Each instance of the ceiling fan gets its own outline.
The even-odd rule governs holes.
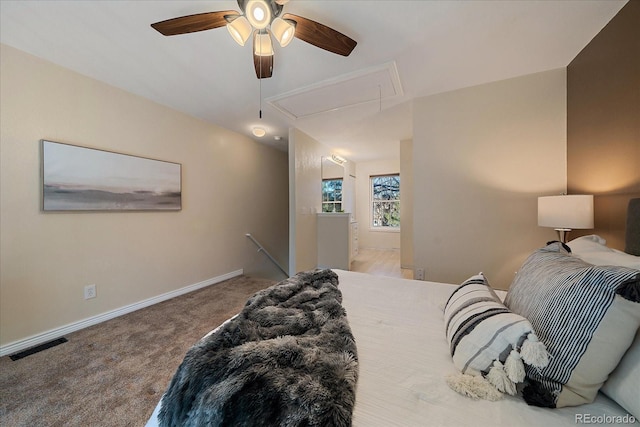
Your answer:
[[[213,29],[226,26],[234,40],[243,47],[249,37],[253,35],[253,49],[254,67],[258,79],[271,77],[273,72],[273,59],[274,55],[271,36],[275,38],[282,47],[287,46],[294,37],[325,50],[344,56],[349,56],[357,44],[353,39],[329,27],[309,19],[289,13],[282,14],[283,6],[289,0],[237,0],[241,13],[233,10],[209,12],[179,17],[151,24],[154,29],[166,36],[183,34]]]

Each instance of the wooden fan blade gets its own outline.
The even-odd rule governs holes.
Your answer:
[[[185,16],[171,19],[151,24],[152,27],[165,36],[177,35],[207,30],[225,26],[228,22],[224,16],[239,16],[238,12],[230,10],[226,11],[209,12]]]
[[[267,56],[262,56],[254,54],[253,56],[254,60],[254,66],[256,73],[257,78],[259,79],[272,77],[273,69],[274,57],[273,55]]]
[[[353,39],[327,26],[306,18],[287,13],[281,18],[291,20],[297,23],[294,36],[306,42],[323,49],[343,56],[349,56],[357,44]]]

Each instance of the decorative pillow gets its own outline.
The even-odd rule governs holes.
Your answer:
[[[625,409],[637,419],[640,419],[640,330],[639,330],[631,346],[602,388],[603,393],[607,395]]]
[[[516,394],[516,385],[525,379],[525,363],[540,369],[548,364],[548,354],[543,344],[539,342],[529,321],[523,317],[509,311],[491,288],[484,275],[481,273],[470,278],[459,286],[449,298],[445,306],[444,315],[446,334],[454,364],[462,372],[458,375],[446,377],[448,385],[457,392],[475,398],[496,400],[502,397],[501,393]]]
[[[572,254],[591,264],[598,265],[610,265],[621,266],[640,269],[640,256],[635,256],[606,246],[606,240],[597,235],[590,235],[577,238],[567,243],[571,250]]]
[[[529,404],[546,407],[574,406],[591,402],[609,375],[613,371],[632,342],[640,324],[640,270],[615,266],[595,266],[570,255],[559,242],[552,242],[544,248],[537,250],[526,260],[517,274],[506,296],[505,303],[511,310],[529,319],[540,339],[546,346],[551,356],[548,366],[542,369],[525,368],[529,382],[523,391],[523,396]]]

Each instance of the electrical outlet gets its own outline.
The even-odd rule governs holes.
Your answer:
[[[84,298],[85,300],[89,299],[96,298],[97,294],[96,287],[95,283],[84,287]]]
[[[417,268],[415,271],[415,279],[418,280],[425,280],[425,270],[422,268]]]

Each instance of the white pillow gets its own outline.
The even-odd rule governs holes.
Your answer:
[[[640,330],[636,335],[635,340],[618,365],[603,386],[602,392],[607,395],[636,417],[636,419],[640,419],[640,388]]]
[[[607,265],[622,266],[636,269],[640,269],[640,256],[635,256],[606,246],[606,240],[597,235],[589,235],[577,238],[567,243],[571,249],[573,255],[591,264],[600,266]]]
[[[457,392],[470,397],[494,400],[501,398],[500,392],[515,395],[517,391],[517,384],[523,382],[526,376],[525,365],[531,365],[538,369],[543,368],[548,364],[548,353],[544,344],[539,341],[529,321],[525,318],[509,311],[490,286],[484,275],[480,273],[462,283],[451,295],[446,302],[444,314],[446,339],[449,343],[454,364],[462,373],[458,375],[447,377],[447,384]],[[480,377],[487,380],[483,381],[471,377]]]
[[[505,304],[511,311],[527,318],[551,355],[548,367],[536,369],[524,366],[529,381],[523,391],[523,397],[529,404],[546,407],[575,406],[592,401],[631,345],[640,326],[640,270],[614,265],[596,266],[569,254],[559,242],[554,242],[530,255],[519,270],[507,294]]]
[[[614,371],[612,372],[602,388],[602,392],[607,395],[636,417],[640,418],[640,378],[640,329],[633,342]],[[596,265],[612,265],[623,266],[640,269],[640,256],[635,256],[607,247],[605,238],[595,235],[589,235],[577,238],[568,243],[574,255],[589,263]]]

